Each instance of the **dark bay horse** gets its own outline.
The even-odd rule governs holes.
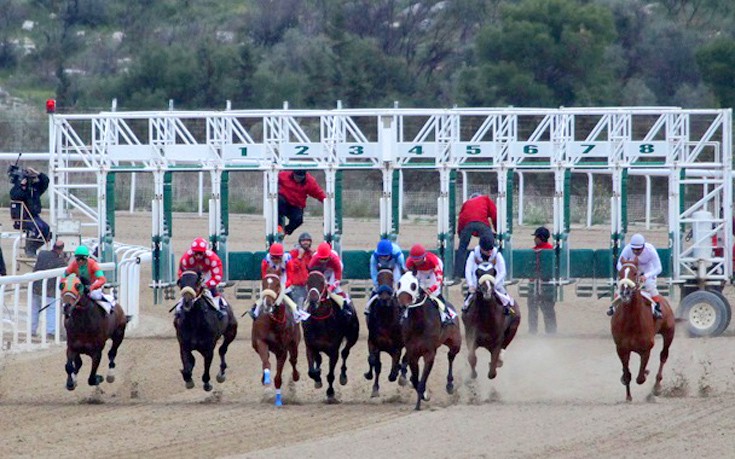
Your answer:
[[[503,304],[494,292],[495,276],[495,270],[488,264],[482,263],[477,271],[478,285],[473,301],[462,315],[462,319],[465,327],[465,337],[468,350],[468,359],[471,369],[471,376],[474,380],[477,376],[476,368],[477,360],[476,351],[477,347],[483,347],[491,353],[491,359],[489,366],[488,379],[496,378],[498,368],[502,367],[501,350],[506,349],[516,334],[521,318],[519,305],[514,301],[511,307],[515,314],[508,316],[503,315]]]
[[[629,367],[630,354],[634,352],[640,355],[641,361],[636,381],[639,385],[644,383],[648,374],[647,365],[654,342],[655,334],[661,334],[663,338],[663,348],[660,354],[660,363],[653,391],[655,395],[660,394],[663,368],[667,360],[670,346],[673,340],[675,332],[675,319],[672,309],[666,300],[662,298],[660,306],[663,318],[655,319],[652,312],[651,306],[641,293],[641,286],[638,270],[638,258],[628,260],[623,259],[618,282],[618,290],[620,301],[611,320],[611,329],[618,355],[622,364],[623,372],[621,383],[626,386],[626,401],[632,401],[630,389],[630,384],[632,377]]]
[[[318,271],[311,271],[307,280],[307,311],[312,316],[302,323],[308,366],[308,374],[315,382],[315,388],[322,388],[321,372],[322,352],[329,358],[329,364],[327,398],[327,403],[337,403],[333,386],[334,378],[334,372],[340,353],[340,348],[345,341],[345,346],[341,349],[342,364],[339,383],[344,386],[348,381],[346,361],[352,348],[358,339],[359,331],[359,322],[354,313],[348,319],[340,312],[340,308],[328,294],[327,283],[324,274]]]
[[[279,275],[270,271],[262,280],[261,287],[262,304],[260,313],[257,318],[253,321],[251,337],[252,346],[261,359],[263,372],[262,381],[264,385],[270,384],[270,352],[276,355],[276,374],[274,380],[276,391],[275,406],[282,406],[281,386],[282,382],[282,371],[287,357],[289,358],[293,371],[292,375],[293,381],[298,381],[300,377],[297,367],[298,347],[301,340],[301,330],[296,322],[291,309],[285,302]]]
[[[217,375],[217,381],[221,383],[226,380],[225,371],[227,367],[225,356],[229,345],[235,338],[237,334],[237,322],[232,309],[228,306],[225,316],[220,319],[217,313],[208,303],[202,283],[201,273],[194,271],[184,271],[178,282],[181,293],[181,311],[177,312],[174,321],[183,367],[181,372],[188,390],[195,386],[192,375],[195,362],[193,351],[198,351],[204,358],[203,387],[205,391],[210,391],[214,388],[210,382],[210,369],[214,353],[214,349],[221,336],[225,337],[219,348],[220,362],[220,371]]]
[[[448,369],[446,389],[449,394],[454,392],[453,375],[453,362],[461,347],[461,333],[458,325],[454,324],[443,326],[438,307],[435,301],[419,287],[419,282],[413,273],[407,272],[401,278],[398,285],[397,296],[400,306],[407,308],[407,314],[404,318],[401,326],[407,361],[411,371],[411,382],[417,393],[417,401],[415,409],[420,410],[421,399],[428,401],[429,397],[426,393],[426,384],[434,362],[437,350],[442,344],[449,348],[448,359]],[[419,360],[422,356],[424,360],[424,366],[423,371],[419,380]]]
[[[380,352],[387,352],[392,358],[391,370],[388,379],[392,382],[396,380],[400,370],[401,374],[400,385],[406,385],[406,363],[400,364],[400,358],[403,347],[403,340],[401,332],[400,319],[401,310],[397,300],[393,294],[394,277],[392,269],[381,269],[377,276],[378,284],[377,295],[373,302],[367,322],[369,334],[368,339],[368,348],[369,352],[368,359],[369,369],[364,375],[367,380],[373,379],[373,369],[375,376],[371,397],[379,397],[379,377],[381,370]]]
[[[67,356],[66,371],[67,375],[66,388],[71,391],[77,387],[77,375],[82,365],[81,354],[90,356],[92,360],[92,365],[88,381],[88,385],[97,386],[102,382],[103,378],[97,373],[103,350],[108,339],[112,338],[112,347],[108,353],[109,363],[107,378],[108,383],[114,382],[115,359],[119,347],[124,338],[126,325],[128,321],[121,306],[117,303],[108,315],[86,292],[81,279],[74,274],[70,274],[61,284],[61,299],[65,316],[64,323],[67,335]]]

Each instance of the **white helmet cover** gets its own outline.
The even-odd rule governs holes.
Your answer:
[[[630,243],[631,248],[637,249],[639,248],[643,248],[645,244],[645,239],[643,235],[637,233],[632,236]]]

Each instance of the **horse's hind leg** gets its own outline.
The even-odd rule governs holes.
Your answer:
[[[407,377],[408,363],[407,352],[404,351],[403,356],[401,360],[400,371],[400,377],[398,378],[398,382],[399,386],[405,386],[407,383]]]
[[[237,332],[237,327],[235,322],[235,325],[230,324],[227,328],[224,333],[224,340],[218,351],[220,358],[220,370],[216,377],[217,382],[221,383],[225,382],[226,378],[226,374],[227,365],[226,361],[225,356],[228,350],[230,343],[235,339]]]
[[[210,381],[211,380],[210,373],[211,364],[213,360],[214,352],[214,344],[211,348],[206,350],[206,352],[203,352],[204,356],[204,369],[202,379],[203,385],[203,389],[208,392],[212,390],[213,387]]]
[[[98,386],[104,379],[102,376],[97,374],[98,367],[101,361],[103,348],[92,354],[92,362],[91,366],[90,375],[88,379],[88,384],[91,386]]]
[[[67,374],[66,389],[70,391],[74,390],[77,385],[77,377],[78,369],[74,362],[78,359],[81,360],[78,353],[74,352],[67,348],[67,362],[65,368]]]
[[[626,401],[632,401],[632,398],[630,390],[630,384],[632,377],[629,367],[630,351],[619,349],[618,347],[617,352],[622,365],[623,370],[623,374],[621,377],[621,383],[626,386]]]
[[[470,367],[471,371],[471,375],[470,375],[472,379],[477,379],[477,373],[476,368],[477,360],[476,351],[477,347],[475,343],[471,342],[472,343],[468,343],[468,360]]]
[[[648,374],[647,366],[650,356],[650,349],[640,354],[641,358],[639,372],[636,379],[637,384],[641,385],[641,384],[645,383],[647,374]]]
[[[281,392],[282,380],[282,373],[285,362],[288,354],[286,350],[282,350],[276,354],[276,362],[277,366],[276,373],[274,380],[274,383],[276,391],[275,402],[275,406],[282,406],[282,396]]]
[[[335,378],[335,369],[339,358],[339,354],[337,349],[329,354],[329,371],[327,377],[328,386],[327,393],[327,403],[333,404],[334,403],[339,403],[335,396],[335,391],[333,385]]]
[[[183,343],[180,342],[180,353],[183,369],[182,367],[181,373],[187,389],[191,389],[195,386],[194,382],[192,378],[193,369],[195,364],[195,359],[193,354],[190,349],[184,347]]]
[[[656,382],[654,386],[654,394],[659,395],[661,391],[661,382],[663,378],[663,368],[668,358],[669,348],[673,340],[674,336],[674,329],[672,328],[662,332],[663,338],[663,348],[660,354],[660,359],[659,368],[656,377]]]
[[[292,380],[297,383],[300,379],[300,374],[297,368],[298,356],[298,347],[299,341],[293,341],[289,347],[289,360],[292,367]]]
[[[116,365],[115,360],[119,346],[120,346],[124,338],[125,334],[125,325],[116,329],[112,336],[112,345],[110,350],[108,353],[109,364],[108,367],[108,372],[105,380],[109,383],[113,383],[115,380],[115,369]]]
[[[346,361],[350,353],[351,348],[354,346],[357,341],[359,332],[359,326],[355,325],[354,327],[350,329],[347,333],[346,339],[346,343],[344,347],[341,352],[342,359],[342,363],[340,375],[340,385],[346,385],[348,381],[347,372],[347,368]],[[355,324],[357,323],[356,317],[354,320]]]
[[[501,365],[500,360],[501,346],[496,345],[490,350],[491,354],[491,360],[489,364],[489,368],[488,377],[490,379],[494,379],[497,375],[497,368]]]
[[[454,387],[453,380],[454,382],[453,371],[453,363],[456,356],[459,352],[459,346],[453,346],[449,345],[448,362],[448,369],[446,390],[448,394],[452,394],[454,391]]]
[[[368,357],[367,359],[369,367],[367,372],[364,373],[365,379],[370,380],[373,378],[374,360],[375,360],[374,355],[376,349],[373,343],[368,339]]]
[[[379,377],[382,368],[382,364],[380,358],[380,351],[374,348],[368,359],[371,365],[375,371],[375,378],[372,390],[371,397],[379,397]]]
[[[391,382],[395,382],[397,378],[401,367],[400,364],[400,356],[401,352],[400,348],[398,349],[393,349],[391,353],[390,352],[391,358],[391,370],[387,379]]]
[[[307,345],[306,349],[308,368],[308,375],[315,383],[314,385],[315,389],[320,389],[322,386],[321,371],[321,356],[319,352],[311,350]]]

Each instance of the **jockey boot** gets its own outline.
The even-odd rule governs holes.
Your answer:
[[[348,318],[352,316],[354,312],[353,305],[352,307],[351,301],[345,301],[342,308],[342,311],[345,317]]]
[[[513,312],[511,307],[510,304],[508,304],[503,306],[503,315],[506,316],[510,316],[512,313]]]
[[[614,315],[615,309],[620,300],[620,298],[618,297],[616,298],[615,298],[609,307],[606,313],[608,317],[609,316],[611,317]]]
[[[465,297],[464,303],[462,308],[462,312],[467,312],[471,303],[474,299],[475,293],[471,293],[469,291]]]
[[[248,312],[249,316],[254,320],[257,318],[256,311],[257,304],[253,304],[251,308]]]
[[[653,315],[655,319],[659,319],[663,318],[663,315],[660,307],[661,297],[657,295],[657,296],[653,297],[652,308]]]

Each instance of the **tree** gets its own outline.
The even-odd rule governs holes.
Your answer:
[[[696,54],[696,58],[704,81],[712,91],[717,99],[721,107],[735,107],[735,72],[732,71],[735,66],[735,40],[728,37],[721,37],[699,49]]]

